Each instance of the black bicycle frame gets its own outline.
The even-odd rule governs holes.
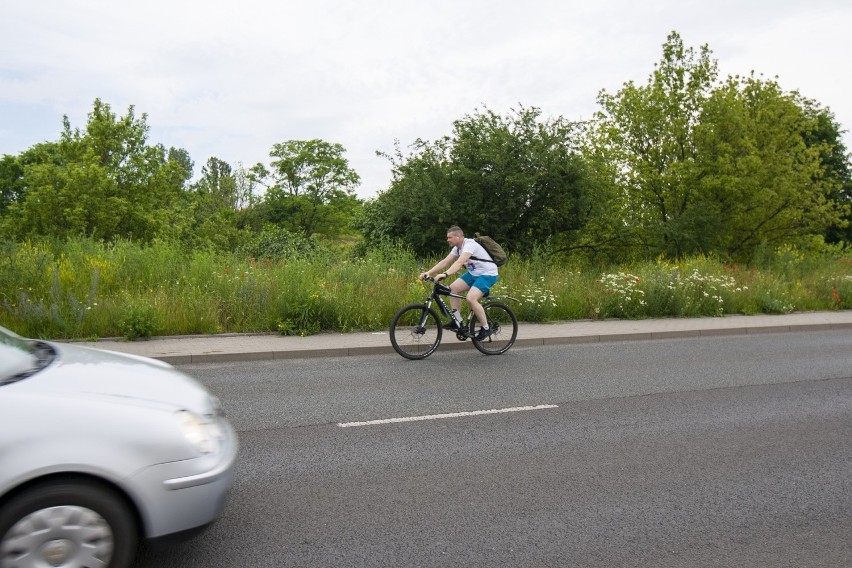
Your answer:
[[[456,297],[454,298],[465,299],[465,296],[453,293],[448,286],[440,284],[440,282],[431,277],[425,279],[433,282],[433,289],[429,296],[424,302],[424,307],[431,308],[433,301],[437,301],[441,312],[444,316],[452,318],[452,312],[441,296]],[[509,296],[493,296],[487,294],[483,296],[482,300],[511,300],[517,302],[519,299]],[[420,322],[420,327],[424,327],[428,312],[425,311]]]
[[[445,316],[452,318],[452,313],[449,307],[441,296],[455,297],[460,299],[464,299],[464,296],[453,293],[448,287],[430,278],[434,282],[433,289],[429,296],[424,302],[424,304],[427,308],[431,308],[433,301],[437,302],[441,312]],[[420,322],[421,327],[425,325],[426,318],[428,317],[428,312],[424,312]]]

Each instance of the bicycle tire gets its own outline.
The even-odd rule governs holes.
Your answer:
[[[474,346],[481,352],[487,355],[498,355],[506,352],[514,343],[517,337],[518,329],[517,319],[514,313],[507,305],[497,302],[489,302],[483,305],[488,323],[492,333],[486,339],[479,341],[475,339],[480,324],[475,317],[470,320],[470,333],[473,339]]]
[[[398,354],[407,359],[418,360],[426,358],[436,350],[441,341],[442,331],[441,321],[437,313],[432,309],[420,304],[410,304],[400,309],[393,318],[390,327],[390,337],[393,347]]]

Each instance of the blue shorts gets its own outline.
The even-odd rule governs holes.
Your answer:
[[[472,276],[468,271],[459,278],[462,280],[470,287],[475,287],[482,291],[484,295],[488,294],[491,287],[498,281],[498,276],[492,275],[483,275],[476,277]]]

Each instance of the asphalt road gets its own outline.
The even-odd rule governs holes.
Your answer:
[[[182,366],[221,398],[241,438],[240,464],[225,516],[200,537],[164,551],[144,553],[139,567],[431,566],[697,566],[852,567],[852,332],[835,331],[514,349],[502,357],[485,357],[474,351],[440,352],[421,362],[406,361],[394,355]],[[437,418],[433,415],[534,406],[534,410]],[[354,422],[428,416],[432,419],[341,427]]]

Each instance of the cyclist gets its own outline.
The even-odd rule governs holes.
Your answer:
[[[468,271],[451,283],[450,288],[455,294],[460,295],[467,291],[466,300],[481,326],[476,338],[479,342],[486,339],[491,331],[483,308],[479,301],[498,280],[498,268],[484,248],[473,239],[465,238],[462,229],[458,226],[452,226],[447,231],[446,239],[451,248],[451,252],[428,271],[420,274],[421,279],[434,275],[435,279],[439,281],[460,270],[464,266]],[[457,331],[461,329],[460,298],[450,297],[450,302],[453,309],[453,319],[442,327],[449,330]],[[448,266],[446,272],[440,272]]]

